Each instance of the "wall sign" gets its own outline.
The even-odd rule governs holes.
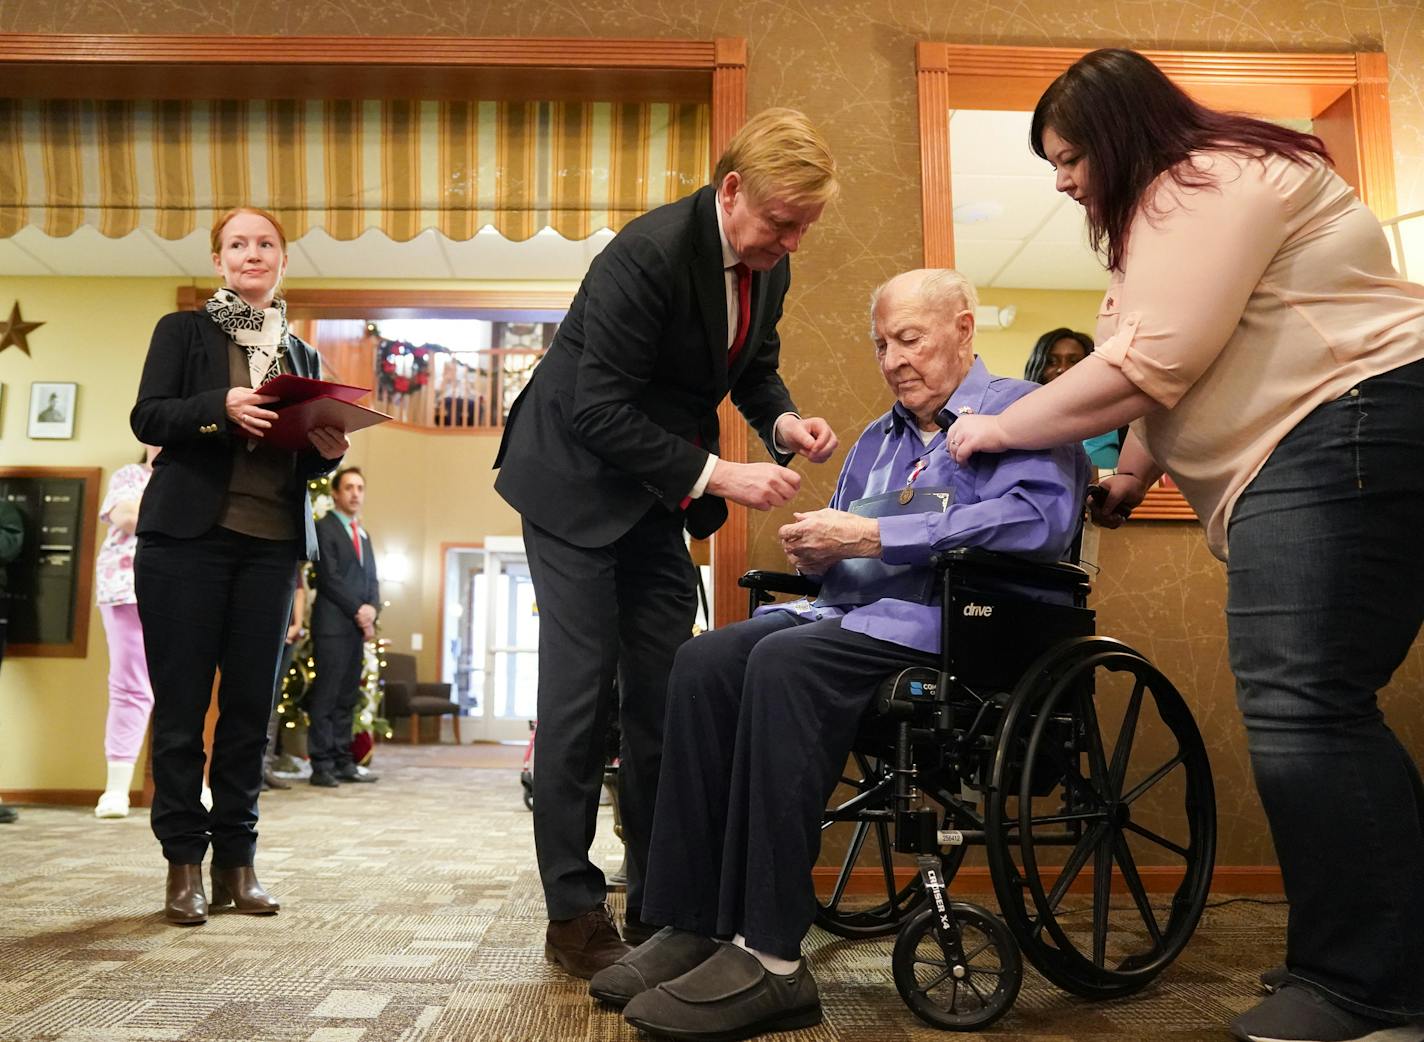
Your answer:
[[[7,658],[26,656],[61,657],[86,657],[94,565],[100,468],[0,468],[0,496],[18,508],[24,522],[24,541],[19,557],[8,565],[9,620]]]

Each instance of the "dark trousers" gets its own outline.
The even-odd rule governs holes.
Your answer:
[[[549,918],[566,920],[591,910],[606,898],[605,876],[587,857],[595,830],[610,714],[617,710],[621,727],[619,802],[627,851],[629,911],[639,915],[661,756],[668,675],[676,650],[690,635],[695,612],[695,576],[683,536],[681,516],[655,507],[613,545],[595,548],[576,547],[525,521],[524,542],[539,610],[538,726],[535,741],[533,824],[540,872]]]
[[[748,946],[780,958],[795,959],[816,911],[812,870],[819,852],[822,814],[843,770],[861,718],[879,682],[905,665],[925,663],[927,658],[907,648],[842,629],[840,618],[814,621],[786,612],[775,612],[700,635],[679,650],[670,683],[667,729],[643,909],[644,921],[722,937],[744,934]]]
[[[152,761],[155,790],[150,823],[168,861],[179,864],[200,864],[211,844],[215,867],[251,866],[255,852],[263,754],[277,668],[294,589],[295,542],[257,539],[219,528],[193,540],[151,535],[141,536],[135,562],[135,584],[154,699],[152,722]],[[219,710],[209,775],[214,807],[210,813],[200,803],[204,764],[203,729],[216,669],[221,671]]]
[[[1352,392],[1315,410],[1286,437],[1238,501],[1231,520],[1228,610],[1230,652],[1257,787],[1270,824],[1290,906],[1286,963],[1293,973],[1355,1011],[1382,1017],[1424,1015],[1424,790],[1414,761],[1384,720],[1376,695],[1405,657],[1424,617],[1424,361],[1364,381]],[[1403,697],[1406,710],[1422,706],[1417,678]]]
[[[351,751],[353,717],[360,693],[359,685],[364,654],[364,637],[353,625],[349,633],[313,635],[313,644],[316,675],[304,703],[309,720],[308,751],[313,771],[330,771],[342,769],[355,763]]]

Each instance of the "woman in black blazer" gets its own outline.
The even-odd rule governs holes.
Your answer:
[[[263,754],[280,653],[293,594],[294,560],[315,558],[316,538],[306,490],[309,479],[332,470],[349,445],[342,430],[322,427],[309,433],[311,448],[295,453],[262,444],[262,437],[277,415],[265,406],[276,400],[252,390],[283,372],[319,377],[317,352],[286,330],[285,304],[276,294],[287,261],[285,236],[275,217],[263,210],[241,207],[222,216],[211,233],[215,269],[225,282],[200,312],[178,312],[161,318],[153,334],[130,424],[140,441],[162,447],[139,512],[135,583],[154,695],[152,758],[155,792],[150,820],[168,864],[165,916],[171,923],[194,924],[206,921],[208,909],[233,905],[238,912],[269,915],[280,907],[260,886],[253,871]],[[209,771],[211,810],[202,803],[204,721],[217,669],[221,670],[218,719]],[[212,901],[204,893],[200,864],[212,846]]]

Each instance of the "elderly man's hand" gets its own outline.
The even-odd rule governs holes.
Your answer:
[[[802,418],[788,413],[777,422],[776,437],[783,446],[815,463],[825,462],[837,448],[838,440],[828,421],[820,417]]]
[[[965,463],[975,452],[999,453],[1005,451],[1010,445],[997,415],[965,415],[957,418],[948,429],[946,439],[946,450],[957,463]]]
[[[815,511],[794,513],[795,522],[782,526],[778,533],[782,548],[791,564],[800,572],[815,575],[823,574],[835,562],[851,558],[878,557],[881,551],[878,521],[830,508]]]

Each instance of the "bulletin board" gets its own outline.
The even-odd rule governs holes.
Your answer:
[[[24,521],[24,542],[19,557],[8,565],[9,624],[6,657],[86,657],[87,649],[101,471],[97,468],[0,467],[0,498],[15,504]]]

